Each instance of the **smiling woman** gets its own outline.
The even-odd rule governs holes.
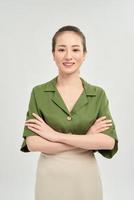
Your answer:
[[[53,56],[54,59],[59,69],[59,73],[64,73],[64,72],[68,73],[72,73],[78,71],[79,68],[83,62],[85,58],[87,50],[86,47],[86,41],[84,36],[82,32],[77,30],[74,26],[74,28],[70,30],[68,25],[68,29],[65,30],[64,27],[62,30],[64,31],[61,31],[57,32],[53,38],[52,48]]]
[[[52,38],[52,50],[53,58],[58,68],[58,75],[48,82],[35,86],[32,91],[26,118],[26,121],[23,134],[24,141],[21,147],[21,151],[26,152],[34,152],[39,151],[40,155],[37,166],[35,190],[35,200],[42,200],[46,199],[51,200],[90,200],[102,200],[103,196],[101,179],[97,161],[95,157],[95,152],[98,152],[106,158],[112,158],[118,149],[118,140],[115,127],[109,108],[109,102],[105,92],[101,87],[92,85],[79,76],[81,66],[86,56],[87,51],[86,46],[86,39],[80,29],[74,26],[64,26],[59,29]]]

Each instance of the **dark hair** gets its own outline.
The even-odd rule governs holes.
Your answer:
[[[74,32],[80,36],[82,40],[83,47],[83,51],[84,53],[87,52],[86,43],[86,39],[84,35],[79,28],[75,26],[67,25],[68,26],[64,26],[59,29],[55,34],[52,39],[52,52],[56,51],[55,50],[56,40],[59,35],[65,31],[70,31]]]

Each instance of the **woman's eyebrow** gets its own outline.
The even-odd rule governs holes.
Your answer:
[[[62,47],[66,47],[66,45],[56,45]]]
[[[66,47],[66,45],[58,45],[56,46],[62,47]],[[72,47],[80,47],[80,45],[72,45]]]
[[[80,45],[72,45],[72,47],[80,47]]]

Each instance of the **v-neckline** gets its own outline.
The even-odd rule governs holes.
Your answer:
[[[63,103],[63,104],[70,115],[72,114],[76,106],[80,100],[83,95],[85,91],[84,84],[82,78],[80,77],[83,87],[83,90],[77,99],[77,100],[73,106],[70,112],[62,96],[56,86],[58,75],[55,80],[55,89],[58,95]]]

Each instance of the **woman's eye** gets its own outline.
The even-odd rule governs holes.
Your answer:
[[[62,52],[66,50],[64,49],[58,49],[58,51]],[[79,51],[81,50],[78,49],[73,49],[74,52]]]
[[[79,51],[79,49],[73,49],[73,51]]]
[[[64,49],[58,49],[58,51],[64,51]]]

